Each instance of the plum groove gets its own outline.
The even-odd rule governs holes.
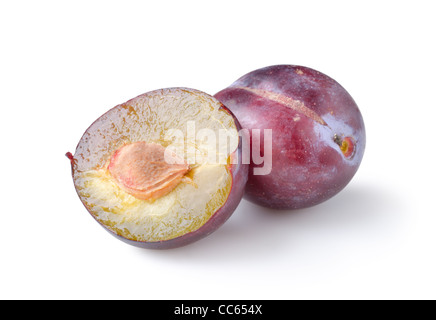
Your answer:
[[[309,109],[303,102],[294,99],[290,97],[286,96],[270,91],[261,89],[253,88],[238,86],[237,89],[245,90],[254,94],[261,97],[271,100],[302,114],[312,119],[322,125],[327,126],[327,124],[317,113]]]
[[[287,96],[270,91],[261,89],[238,86],[237,89],[245,90],[263,98],[276,102],[299,113],[304,115],[312,119],[318,123],[329,128],[328,124],[315,112],[307,107],[303,102],[299,101]],[[336,134],[333,135],[333,140],[340,148],[345,157],[349,159],[353,157],[355,150],[355,145],[352,138],[348,137],[343,140]]]

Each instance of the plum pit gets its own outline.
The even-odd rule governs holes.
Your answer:
[[[108,170],[119,186],[128,193],[137,198],[143,200],[154,200],[167,194],[173,190],[181,181],[185,174],[189,172],[190,168],[188,164],[174,154],[171,155],[175,163],[168,163],[165,159],[165,148],[159,144],[140,141],[125,145],[115,151],[109,162]]]

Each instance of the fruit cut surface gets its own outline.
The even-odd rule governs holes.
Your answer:
[[[143,242],[164,242],[200,230],[210,219],[215,221],[208,233],[231,214],[242,196],[248,170],[246,169],[239,184],[235,183],[235,174],[241,170],[239,165],[229,165],[229,161],[238,150],[238,124],[234,117],[214,98],[197,90],[182,88],[169,88],[146,93],[117,106],[106,113],[90,126],[78,144],[73,161],[73,177],[76,189],[82,201],[93,217],[109,231],[128,240]],[[198,132],[214,133],[217,137],[222,134],[234,141],[230,148],[214,148],[210,139],[199,138]],[[174,163],[166,163],[165,150],[169,150]],[[225,218],[218,219],[214,216],[225,211]],[[238,194],[234,197],[232,190],[238,184]],[[216,161],[210,161],[215,157]]]

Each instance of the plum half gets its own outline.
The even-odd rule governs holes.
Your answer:
[[[275,65],[253,71],[243,76],[227,88],[214,95],[235,114],[243,127],[249,131],[251,139],[251,156],[249,177],[246,188],[245,198],[255,203],[269,208],[286,209],[295,209],[309,207],[320,203],[332,197],[345,187],[356,173],[363,157],[366,141],[364,124],[361,113],[352,97],[341,85],[327,75],[307,67],[292,65]]]
[[[231,215],[241,200],[248,177],[248,165],[242,163],[241,150],[240,126],[233,114],[216,99],[201,91],[185,88],[169,88],[154,91],[141,95],[111,109],[92,124],[83,135],[74,154],[66,153],[72,164],[73,181],[79,197],[92,216],[109,232],[125,242],[139,247],[161,249],[183,246],[208,235],[222,225]]]

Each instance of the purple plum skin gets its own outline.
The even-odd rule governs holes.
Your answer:
[[[252,202],[269,208],[282,209],[296,209],[314,206],[334,196],[348,184],[357,171],[363,156],[366,142],[363,118],[355,102],[348,92],[337,82],[323,73],[306,67],[291,65],[278,65],[255,70],[243,76],[227,88],[217,93],[214,97],[219,100],[235,114],[242,126],[250,131],[254,129],[272,129],[272,171],[266,175],[253,175],[253,168],[262,166],[251,163],[244,198]],[[338,142],[347,137],[352,139],[354,150],[352,154],[344,154]],[[261,150],[267,151],[262,143],[263,139],[261,135]],[[250,140],[252,145],[252,134]]]

